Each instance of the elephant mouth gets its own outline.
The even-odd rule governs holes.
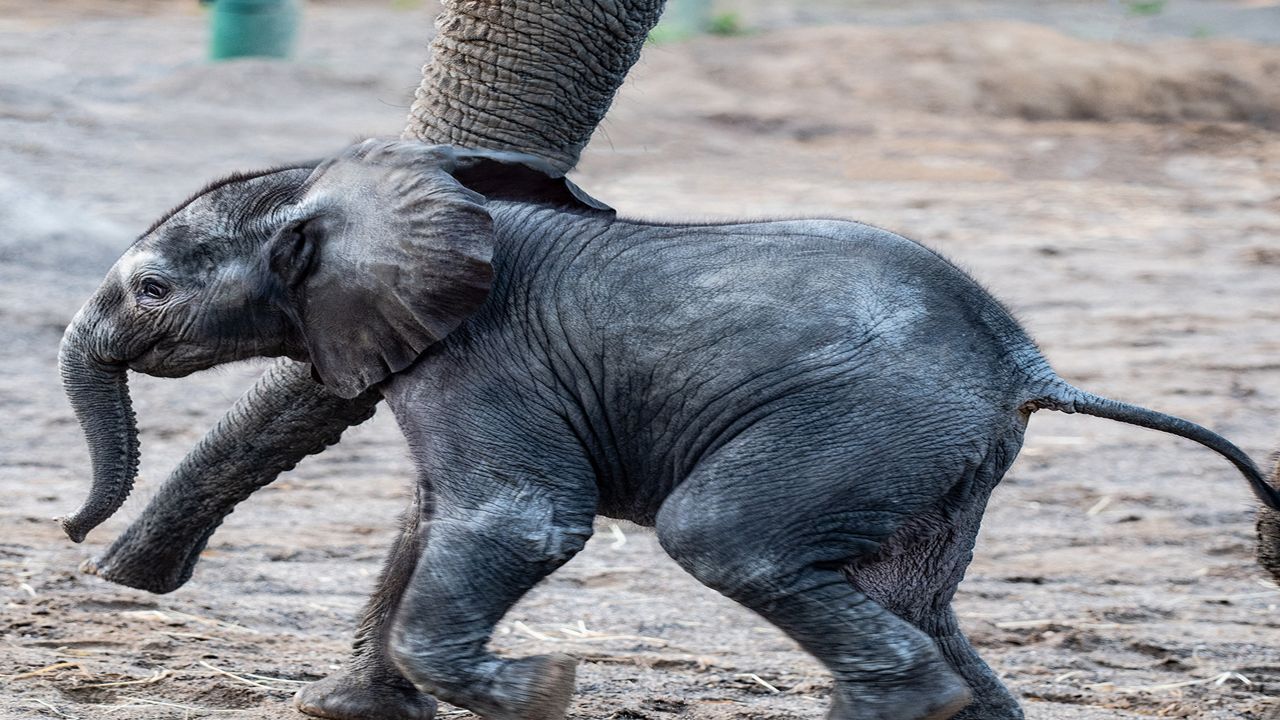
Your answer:
[[[161,340],[154,343],[128,360],[125,364],[129,370],[154,377],[171,378],[182,378],[217,364],[199,356],[191,347]]]
[[[169,368],[169,359],[173,352],[173,347],[166,349],[161,346],[161,341],[157,340],[140,351],[133,354],[128,360],[123,363],[129,370],[144,374],[158,376],[167,376],[163,374]]]

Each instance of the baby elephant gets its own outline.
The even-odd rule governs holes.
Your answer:
[[[1197,424],[1079,391],[1058,377],[1011,316],[970,278],[933,252],[897,235],[853,222],[822,220],[673,226],[623,220],[532,158],[402,142],[366,141],[315,167],[295,167],[227,178],[164,217],[127,251],[66,332],[60,359],[67,390],[89,442],[95,471],[92,497],[64,526],[77,540],[121,505],[131,486],[138,454],[125,369],[171,377],[258,355],[309,361],[317,378],[338,395],[350,398],[376,385],[396,414],[418,469],[418,523],[399,542],[375,605],[386,618],[380,687],[433,695],[493,720],[562,719],[575,681],[570,657],[499,658],[485,647],[495,625],[518,599],[582,548],[598,514],[654,527],[663,548],[700,581],[764,616],[824,664],[836,680],[829,717],[836,720],[997,719],[1022,717],[1019,708],[959,631],[950,601],[967,565],[988,495],[1016,457],[1030,413],[1043,408],[1094,415],[1170,432],[1206,445],[1236,464],[1264,505],[1280,510],[1280,497],[1241,450]],[[324,712],[355,717],[363,689],[337,682]]]

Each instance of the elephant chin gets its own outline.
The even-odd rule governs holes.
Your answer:
[[[59,353],[59,365],[64,388],[89,446],[93,477],[90,495],[75,513],[60,520],[62,528],[74,542],[82,542],[88,533],[115,513],[129,497],[138,468],[139,456],[138,432],[129,394],[125,365],[104,360],[94,349],[83,318],[88,315],[83,311],[66,331]]]

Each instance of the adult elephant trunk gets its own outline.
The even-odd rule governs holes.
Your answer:
[[[550,2],[493,2],[489,0],[444,0],[445,9],[436,22],[439,29],[402,137],[432,143],[524,152],[545,158],[562,174],[572,168],[610,104],[623,78],[638,58],[647,34],[660,16],[665,0],[554,0]]]
[[[78,511],[60,521],[63,529],[74,542],[82,542],[88,532],[114,514],[129,496],[138,469],[139,453],[138,432],[128,390],[125,363],[111,358],[124,356],[106,349],[111,342],[99,332],[105,310],[102,302],[91,302],[82,309],[64,334],[59,353],[59,366],[65,390],[88,443],[93,476],[90,494]]]
[[[428,142],[523,152],[542,157],[563,172],[574,166],[662,12],[664,0],[444,0],[436,37],[403,136]],[[168,592],[184,583],[209,537],[235,505],[307,456],[335,442],[346,428],[371,416],[381,398],[374,390],[350,401],[334,396],[315,383],[306,366],[283,361],[260,379],[223,420],[209,432],[168,479],[144,511],[100,559],[86,564],[85,569],[117,583],[155,592]]]

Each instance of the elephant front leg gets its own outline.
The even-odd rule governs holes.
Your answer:
[[[553,503],[544,487],[523,483],[509,498],[481,502],[441,500],[426,548],[398,610],[391,634],[391,654],[397,666],[423,691],[491,720],[562,720],[574,687],[575,660],[562,655],[507,659],[494,656],[485,646],[499,620],[528,590],[579,551],[591,534],[595,498],[559,498]]]
[[[413,574],[424,545],[427,524],[423,520],[423,503],[416,499],[405,515],[401,532],[391,549],[374,592],[366,606],[355,637],[353,653],[342,670],[300,690],[295,699],[295,705],[302,713],[332,720],[432,720],[436,709],[436,700],[416,688],[394,665],[389,657],[387,645],[390,621]]]

